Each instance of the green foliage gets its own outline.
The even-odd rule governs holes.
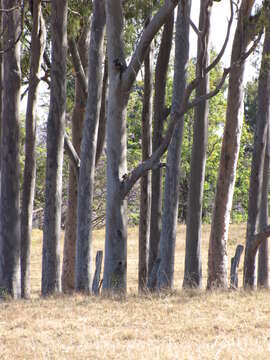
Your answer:
[[[231,216],[232,222],[241,222],[247,219],[248,202],[249,184],[250,174],[251,168],[252,152],[253,136],[253,132],[251,127],[245,121],[243,125],[242,133],[238,164],[236,178],[235,189],[234,194],[232,215]]]
[[[245,119],[248,124],[254,132],[255,127],[258,97],[257,91],[258,93],[258,79],[255,79],[252,81],[247,82],[246,87],[244,102],[244,111]]]
[[[83,27],[88,21],[92,11],[92,2],[86,1],[87,0],[82,1],[78,0],[70,0],[69,2],[68,15],[68,36],[71,37],[78,38]]]

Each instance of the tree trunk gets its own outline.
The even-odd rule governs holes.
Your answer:
[[[68,293],[75,290],[75,264],[76,242],[77,218],[77,200],[78,186],[76,172],[70,161],[68,193],[68,203],[67,216],[65,226],[64,246],[62,272],[62,291]],[[83,123],[85,114],[86,98],[80,82],[76,75],[75,82],[75,102],[72,115],[72,143],[77,153],[80,154],[80,150],[83,128]],[[82,34],[78,41],[78,51],[85,74],[87,70],[88,61],[87,57],[89,45],[89,38],[90,28],[88,22],[82,32]]]
[[[50,105],[47,128],[47,152],[46,175],[45,203],[43,237],[42,268],[42,295],[47,295],[61,291],[60,274],[60,242],[61,220],[62,173],[64,137],[65,116],[66,94],[66,68],[67,46],[67,0],[53,0],[51,13],[52,45],[51,84]]]
[[[20,45],[18,39],[21,27],[20,21],[21,17],[20,12],[20,7],[3,16],[3,46],[5,50],[3,57],[3,93],[1,159],[1,171],[2,175],[1,188],[0,217],[0,286],[1,292],[9,294],[15,299],[21,296],[20,278],[20,208],[19,191],[20,187],[19,180],[20,176],[19,163],[19,118],[20,84],[21,75],[20,66]],[[3,9],[10,9],[18,5],[17,1],[13,0],[2,0]]]
[[[126,112],[127,104],[131,88],[134,83],[137,74],[146,55],[149,46],[153,38],[162,26],[170,13],[172,13],[177,4],[175,1],[169,0],[164,3],[145,29],[133,54],[130,63],[127,68],[124,55],[124,46],[122,37],[123,33],[123,23],[122,4],[121,0],[106,0],[106,18],[108,41],[109,90],[107,122],[107,191],[106,224],[105,256],[103,290],[111,292],[115,291],[121,293],[126,291],[127,241],[127,226],[126,203],[125,198],[127,194],[126,190],[129,177],[126,173],[127,166],[126,161]]]
[[[104,1],[96,0],[94,4],[89,50],[88,71],[88,94],[81,149],[81,161],[78,190],[78,212],[77,233],[75,275],[75,286],[77,291],[91,292],[92,264],[91,258],[92,238],[92,209],[94,182],[94,177],[96,154],[99,115],[101,102],[102,80],[103,45],[105,28],[105,8]]]
[[[193,135],[193,140],[191,164],[188,197],[187,214],[186,235],[185,269],[183,287],[200,288],[202,280],[201,249],[201,233],[202,211],[203,194],[205,171],[206,156],[208,136],[208,116],[209,110],[208,101],[203,101],[195,109]],[[201,68],[207,66],[209,54],[209,40],[210,28],[208,25],[207,30],[207,35],[204,42],[205,50],[205,56],[200,58],[202,46],[200,39],[198,39],[197,62],[197,75]],[[209,21],[210,13],[207,18],[205,10],[209,0],[201,0],[199,27],[200,31],[204,31],[206,21]],[[197,97],[207,94],[209,90],[209,76],[207,75],[195,91]],[[207,10],[211,12],[211,6]]]
[[[164,205],[162,221],[162,227],[160,243],[160,256],[161,261],[158,273],[157,285],[159,289],[173,288],[174,272],[174,266],[175,246],[178,206],[179,174],[179,170],[183,133],[184,118],[183,116],[177,120],[177,124],[174,131],[171,142],[168,148],[165,183],[164,201]],[[178,10],[176,28],[174,78],[173,90],[172,109],[171,113],[173,117],[179,112],[179,108],[182,103],[186,86],[187,68],[189,56],[189,20],[190,15],[191,1],[186,1],[184,6],[179,4]]]
[[[0,189],[1,187],[1,144],[2,122],[2,111],[3,85],[3,56],[1,52],[0,55]],[[2,23],[3,21],[1,13],[0,16],[0,32],[2,35],[3,28]],[[0,39],[0,49],[2,49],[3,48],[2,37]],[[1,2],[0,0],[0,3],[2,6]],[[1,202],[1,197],[0,199]],[[1,196],[1,193],[0,195]]]
[[[103,81],[102,90],[102,94],[100,112],[99,118],[98,135],[97,141],[96,160],[96,167],[102,154],[104,146],[105,141],[106,129],[106,117],[107,119],[106,112],[107,93],[108,83],[108,65],[107,56],[105,55],[106,56],[104,66]]]
[[[139,291],[144,291],[146,288],[147,278],[148,256],[149,245],[150,227],[151,203],[151,173],[147,172],[141,179],[140,209],[139,239],[139,262],[138,283]],[[153,89],[153,76],[152,49],[150,48],[144,62],[144,94],[142,116],[142,161],[143,161],[150,157],[152,148],[152,111]],[[149,22],[149,17],[146,23],[146,27]]]
[[[259,226],[261,232],[267,227],[268,223],[268,204],[269,182],[270,151],[269,126],[269,121],[268,124],[268,128],[267,145],[265,153],[264,166],[263,174],[262,195],[260,208],[259,221]],[[259,246],[258,267],[258,281],[257,285],[260,287],[268,288],[269,284],[268,267],[268,238]]]
[[[31,37],[31,53],[30,74],[26,116],[25,160],[22,200],[21,219],[21,294],[23,298],[29,298],[31,289],[30,280],[30,250],[32,226],[32,217],[34,198],[35,187],[36,167],[35,145],[36,141],[36,118],[38,87],[40,80],[41,63],[46,42],[46,30],[44,21],[41,10],[41,0],[38,0],[33,2],[33,23]]]
[[[157,149],[161,143],[165,117],[165,101],[166,89],[167,75],[172,43],[174,20],[174,15],[172,12],[168,17],[163,30],[160,47],[157,60],[155,72],[154,98],[153,133],[153,152]],[[151,209],[150,233],[149,244],[148,269],[148,275],[150,276],[154,264],[157,259],[159,251],[159,247],[161,228],[162,198],[162,168],[158,168],[152,171]]]
[[[109,100],[108,108],[107,131],[107,192],[106,215],[106,229],[105,252],[103,289],[108,290],[112,289],[118,292],[126,291],[127,241],[127,202],[121,196],[121,180],[127,172],[126,153],[126,103],[121,102],[125,99],[125,95],[119,85],[119,77],[115,74],[110,76],[109,91],[109,99],[115,98],[113,102]],[[114,70],[109,68],[112,73]]]
[[[208,273],[207,288],[218,287],[228,288],[227,269],[227,245],[228,231],[234,188],[242,127],[243,119],[243,80],[245,63],[240,61],[230,74],[228,92],[226,120],[222,144],[221,157],[214,203],[208,255]],[[247,24],[252,8],[254,1],[248,0],[243,0],[239,12],[237,26],[234,38],[231,59],[231,64],[234,64],[246,50],[250,40],[248,34],[248,28]]]
[[[244,287],[248,287],[255,288],[256,282],[255,264],[257,249],[252,248],[254,236],[258,229],[260,212],[263,180],[263,171],[264,167],[265,151],[267,140],[267,134],[269,121],[270,93],[270,27],[269,23],[266,23],[266,27],[265,36],[260,73],[258,85],[258,106],[254,141],[254,145],[250,181],[249,194],[248,215],[246,241],[244,268]],[[266,13],[266,18],[270,17],[270,12],[269,9]]]

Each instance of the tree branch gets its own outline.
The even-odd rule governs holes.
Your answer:
[[[76,74],[76,76],[78,80],[82,91],[85,97],[86,100],[87,98],[87,83],[85,74],[81,61],[80,57],[75,40],[73,39],[75,38],[69,38],[68,41],[69,49],[72,59],[73,64]]]
[[[233,21],[234,14],[233,7],[234,2],[231,0],[230,1],[230,11],[231,9],[230,17],[227,28],[227,30],[224,42],[222,47],[220,51],[216,57],[213,61],[206,69],[206,73],[209,73],[220,61],[223,56],[225,51],[227,47],[230,36],[231,28]]]
[[[270,225],[268,225],[264,230],[257,234],[255,234],[251,245],[251,251],[255,253],[257,252],[257,250],[263,241],[265,241],[269,236],[270,238]]]
[[[225,68],[222,75],[221,79],[214,90],[203,96],[197,98],[190,102],[189,101],[191,94],[204,78],[201,74],[188,84],[186,88],[183,101],[178,112],[171,113],[171,120],[168,127],[166,134],[161,144],[157,150],[146,160],[137,166],[126,178],[122,180],[121,197],[124,199],[138,179],[147,171],[151,170],[154,166],[158,166],[161,157],[167,149],[169,145],[176,125],[178,121],[187,111],[196,106],[203,101],[210,99],[218,93],[222,87],[225,81],[227,76],[234,68],[238,66],[254,51],[258,44],[262,35],[260,34],[248,51],[244,54],[229,68]],[[221,52],[224,52],[224,47],[222,47]],[[217,54],[217,58],[219,58],[221,54]]]
[[[25,0],[23,0],[21,6],[19,6],[19,5],[9,9],[1,9],[2,12],[9,13],[9,12],[19,10],[17,9],[21,8],[21,27],[20,32],[15,40],[9,45],[4,49],[0,50],[0,54],[2,54],[9,51],[10,50],[18,43],[23,33],[24,23],[24,16]],[[4,32],[6,30],[3,30],[3,34]]]
[[[51,63],[48,55],[45,50],[43,56],[44,62],[46,65],[49,70],[51,67]]]
[[[193,19],[189,18],[189,22],[191,27],[199,38],[200,34],[201,36],[201,31],[200,31],[192,20]]]
[[[66,152],[70,159],[75,171],[77,177],[78,179],[80,167],[80,159],[72,143],[68,137],[66,133],[64,136],[64,148]]]
[[[140,69],[148,49],[149,45],[158,31],[162,26],[165,22],[168,16],[175,8],[178,5],[179,1],[175,0],[164,1],[166,2],[164,4],[150,22],[144,31],[135,51],[134,52],[131,58],[131,60],[127,68],[122,75],[122,79],[125,89],[129,91]]]
[[[8,9],[0,8],[0,12],[7,13],[8,13],[20,8],[20,7],[21,6],[17,5],[13,7]]]

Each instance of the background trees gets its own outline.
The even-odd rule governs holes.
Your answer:
[[[267,1],[255,12],[256,1],[242,0],[238,9],[230,0],[231,12],[223,45],[219,52],[209,49],[210,15],[213,4],[210,0],[201,0],[200,20],[198,26],[190,17],[191,2],[166,0],[161,5],[157,2],[99,1],[77,3],[71,0],[68,15],[66,1],[47,3],[37,0],[23,8],[14,2],[6,1],[1,11],[3,23],[8,30],[3,32],[4,76],[2,83],[3,91],[1,170],[4,177],[1,186],[0,242],[1,276],[1,287],[16,298],[22,288],[23,297],[29,297],[29,259],[32,204],[45,209],[44,221],[42,295],[60,291],[60,226],[65,227],[64,258],[62,272],[62,287],[65,292],[76,290],[92,293],[92,227],[97,223],[106,228],[103,292],[126,292],[127,250],[127,223],[140,224],[139,257],[139,289],[159,290],[173,287],[174,259],[177,220],[187,222],[185,272],[184,287],[201,287],[200,244],[201,221],[213,221],[209,245],[208,287],[227,286],[226,242],[230,219],[240,221],[250,217],[246,207],[254,209],[252,197],[257,195],[255,225],[261,210],[261,234],[256,234],[257,225],[253,226],[252,233],[246,247],[246,262],[251,248],[254,256],[259,245],[268,235],[267,221],[268,167],[265,151],[269,114],[259,107],[268,100],[262,100],[261,93],[268,94],[269,79],[266,70],[260,75],[258,95],[255,81],[250,81],[246,89],[245,121],[243,128],[244,80],[245,59],[255,50],[264,27],[268,30]],[[50,105],[47,126],[44,121],[37,128],[37,146],[35,142],[37,84],[41,80],[45,81],[50,91]],[[261,150],[256,172],[252,166],[249,201],[248,192],[252,148],[251,141],[254,131],[257,140],[262,111],[265,116],[261,131],[264,146]],[[22,122],[19,135],[19,89],[21,82],[28,85],[21,95],[29,94],[26,118],[26,133]],[[231,36],[232,21],[238,19],[231,56],[231,67],[223,69],[221,60]],[[189,59],[190,27],[198,37],[197,58]],[[22,46],[22,79],[9,80],[9,76],[19,73],[19,42]],[[23,169],[24,173],[23,198],[20,218],[19,189]],[[264,201],[262,206],[257,190],[261,188],[264,163]],[[37,154],[37,192],[34,200],[35,162],[34,148]],[[266,270],[267,254],[265,249],[263,264],[259,267]],[[141,178],[142,182],[141,203],[137,183]],[[175,7],[177,11],[175,38],[173,34]],[[21,217],[22,223],[21,248],[18,228]],[[18,287],[20,264],[20,248],[22,283]],[[261,186],[256,187],[253,183],[255,173]],[[47,158],[41,145],[47,140]],[[246,274],[255,266],[253,257]],[[170,55],[171,45],[175,45],[175,55]],[[152,174],[152,196],[150,196],[150,179]],[[25,19],[24,32],[19,23]],[[150,126],[153,110],[153,132]],[[63,163],[64,139],[66,155]],[[45,45],[45,24],[48,35]],[[266,91],[260,88],[263,80]],[[73,108],[71,124],[69,114]],[[226,79],[229,74],[228,92]],[[258,150],[255,140],[254,153]],[[67,53],[67,30],[69,40]],[[18,163],[23,167],[19,173]]]

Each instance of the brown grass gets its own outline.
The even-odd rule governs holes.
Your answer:
[[[41,246],[42,234],[38,231],[33,231],[32,276],[33,299],[29,301],[8,302],[0,304],[0,359],[163,359],[270,359],[270,295],[269,291],[246,292],[242,291],[212,292],[180,291],[183,278],[184,252],[184,227],[178,227],[175,281],[176,292],[165,296],[137,296],[137,228],[130,229],[128,253],[128,294],[126,299],[95,298],[78,295],[74,296],[61,296],[44,299],[39,298],[40,288]],[[230,230],[228,254],[230,258],[237,244],[244,241],[245,225],[233,225]],[[203,226],[203,271],[205,276],[207,268],[207,241],[209,237],[209,226]],[[103,247],[104,230],[94,232],[95,250]]]

